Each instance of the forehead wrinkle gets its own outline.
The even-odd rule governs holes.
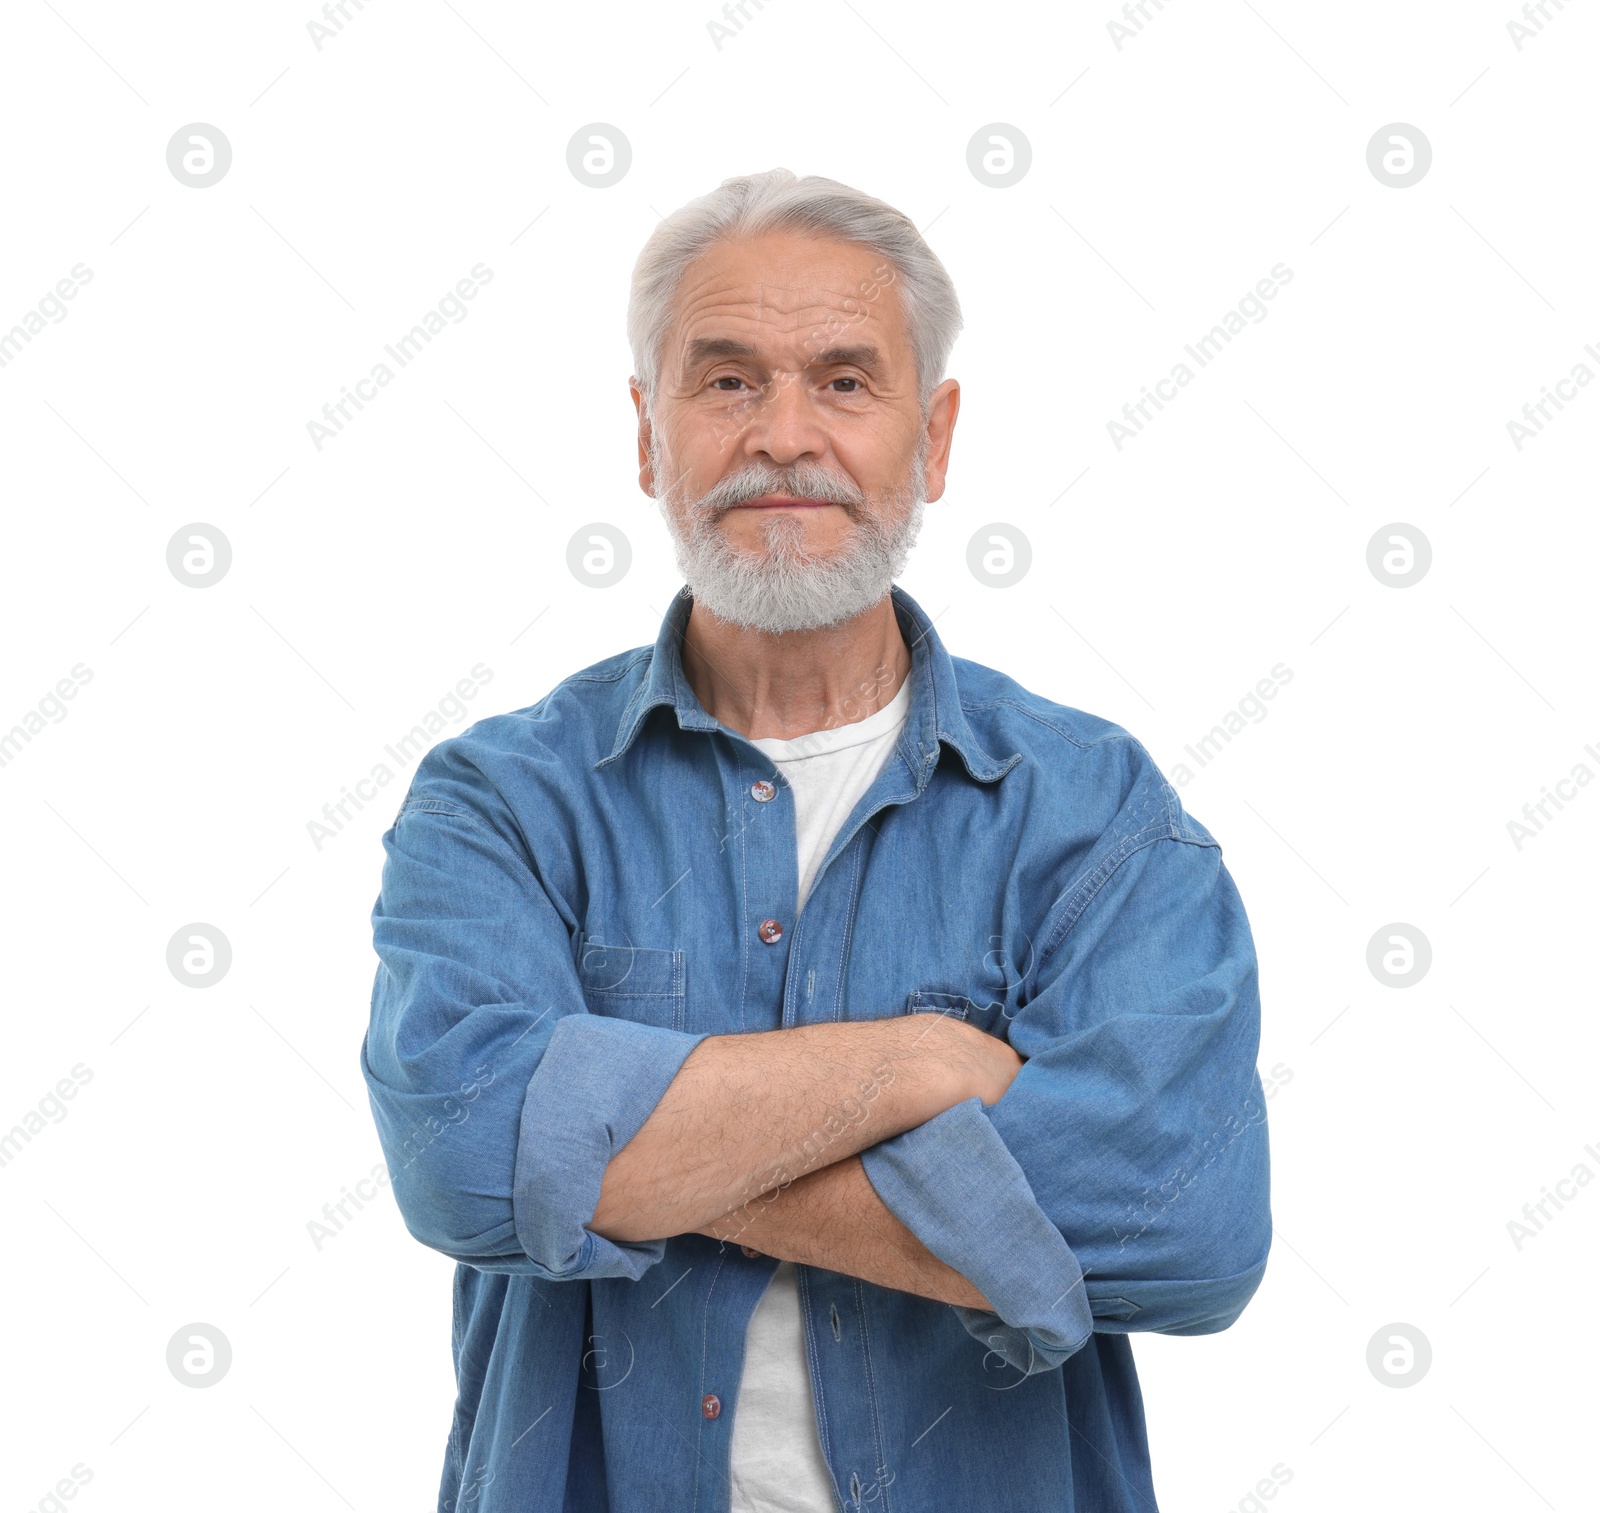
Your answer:
[[[686,330],[695,323],[710,319],[742,319],[785,336],[800,330],[831,324],[842,318],[850,325],[860,325],[873,314],[871,307],[857,303],[854,309],[846,309],[846,302],[853,297],[847,293],[840,295],[835,305],[810,295],[788,307],[759,298],[727,298],[719,291],[707,291],[704,295],[689,300],[679,314],[678,325]]]
[[[852,277],[852,270],[840,264],[819,269],[816,285],[746,280],[741,269],[731,270],[741,281],[736,285],[728,271],[708,259],[693,265],[679,288],[671,338],[674,350],[670,363],[679,382],[690,379],[689,346],[696,337],[729,337],[759,349],[775,342],[788,342],[789,350],[763,351],[757,359],[774,368],[797,372],[819,361],[814,348],[876,347],[881,379],[900,366],[899,348],[904,339],[891,320],[897,309],[863,298],[856,287],[831,288],[832,277]]]
[[[871,310],[871,303],[862,303],[857,287],[805,286],[760,282],[737,289],[726,272],[712,264],[701,264],[686,280],[680,291],[680,318],[686,318],[719,298],[719,291],[712,285],[719,284],[732,298],[730,302],[761,312],[770,310],[799,319],[806,310],[838,309],[853,300],[859,309]]]

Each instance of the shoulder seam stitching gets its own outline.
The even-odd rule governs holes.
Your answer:
[[[1162,839],[1170,839],[1176,843],[1221,848],[1215,839],[1207,840],[1187,834],[1175,827],[1170,819],[1164,822],[1147,826],[1124,837],[1077,885],[1068,903],[1062,918],[1041,949],[1039,961],[1041,966],[1050,957],[1104,886],[1130,856]]]

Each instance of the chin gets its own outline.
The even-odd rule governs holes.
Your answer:
[[[744,524],[742,529],[729,529],[724,525],[722,534],[729,547],[746,558],[763,561],[808,563],[830,561],[848,549],[853,539],[853,531],[839,529],[836,520],[815,520],[773,513],[763,515]]]

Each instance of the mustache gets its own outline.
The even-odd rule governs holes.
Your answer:
[[[819,465],[799,465],[789,468],[774,468],[756,465],[718,482],[694,505],[695,511],[714,516],[768,494],[780,493],[841,506],[854,519],[868,503],[867,495],[854,482]]]

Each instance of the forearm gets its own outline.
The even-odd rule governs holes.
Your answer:
[[[612,1240],[649,1240],[691,1232],[737,1206],[922,1123],[972,1093],[960,1074],[959,1029],[935,1014],[706,1038],[691,1053],[645,1123],[608,1165],[590,1229]]]
[[[858,1157],[851,1156],[732,1210],[696,1231],[779,1259],[815,1266],[941,1302],[991,1311],[990,1303],[968,1279],[933,1255],[878,1197]]]

